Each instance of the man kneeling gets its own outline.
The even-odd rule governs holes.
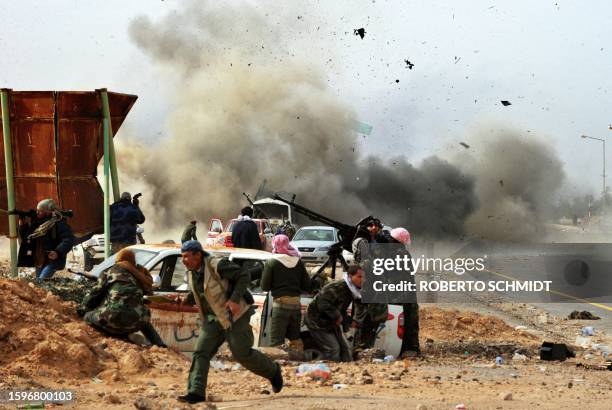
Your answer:
[[[348,344],[344,336],[344,331],[348,331],[350,326],[354,326],[353,321],[347,314],[347,309],[355,299],[361,297],[360,292],[364,273],[362,268],[358,265],[351,265],[343,279],[325,285],[312,301],[308,307],[305,323],[310,331],[312,337],[323,354],[323,359],[335,361],[351,361],[352,357]]]
[[[250,281],[250,273],[226,258],[214,257],[205,252],[198,241],[190,240],[182,244],[182,261],[186,268],[190,287],[192,293],[186,298],[185,303],[195,302],[199,309],[201,320],[201,329],[194,349],[188,382],[188,394],[178,397],[178,400],[192,404],[204,401],[210,362],[224,341],[226,341],[235,359],[246,368],[254,373],[270,380],[274,392],[279,393],[284,385],[280,366],[262,353],[252,348],[254,340],[252,329],[249,322],[251,315],[255,312],[252,306],[254,300],[247,288]]]
[[[150,311],[144,304],[144,295],[151,292],[153,280],[147,269],[136,264],[134,252],[129,249],[124,249],[116,254],[116,264],[107,272],[103,272],[98,279],[98,284],[90,291],[77,311],[89,325],[109,335],[126,339],[129,334],[141,331],[149,340],[153,344],[162,347],[166,346],[151,324],[150,319]]]

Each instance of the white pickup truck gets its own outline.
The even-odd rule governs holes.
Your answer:
[[[130,247],[135,253],[137,263],[146,267],[154,277],[154,295],[172,299],[189,291],[185,281],[186,273],[180,257],[180,244],[148,245],[135,245]],[[199,318],[196,307],[169,303],[157,303],[153,302],[149,304],[152,314],[152,323],[166,344],[179,350],[188,355],[193,352],[194,345],[200,329]],[[271,316],[272,310],[271,295],[254,287],[251,291],[255,300],[255,314],[250,317],[256,346],[269,346]],[[402,307],[398,305],[389,305],[389,317],[384,327],[378,334],[375,347],[384,349],[386,353],[397,357],[401,348],[403,329],[403,316]],[[226,256],[240,264],[250,260],[264,261],[272,257],[272,253],[250,249],[209,247],[205,249],[212,254]],[[89,274],[97,277],[114,264],[114,256],[111,257],[95,267]],[[302,335],[306,348],[313,347],[307,327],[302,326]],[[301,301],[303,314],[312,299],[312,295],[302,295]],[[346,334],[350,338],[352,334]]]

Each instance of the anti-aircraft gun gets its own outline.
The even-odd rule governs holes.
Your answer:
[[[327,261],[316,271],[315,278],[319,276],[323,272],[326,267],[331,266],[331,277],[335,278],[336,265],[339,261],[343,268],[347,271],[348,265],[342,254],[343,249],[352,252],[352,244],[359,226],[366,224],[370,220],[374,219],[371,215],[359,221],[356,225],[350,225],[334,220],[296,203],[292,200],[288,200],[275,193],[273,198],[289,205],[297,212],[305,216],[314,221],[336,228],[338,232],[339,241],[331,245],[327,253],[328,257]]]

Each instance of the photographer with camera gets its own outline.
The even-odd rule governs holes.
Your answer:
[[[139,207],[139,198],[142,194],[136,194],[133,199],[128,191],[121,194],[120,200],[112,204],[110,208],[111,218],[111,230],[110,234],[111,244],[111,251],[113,254],[126,247],[131,245],[136,244],[137,232],[137,225],[144,223],[145,218]]]
[[[59,210],[53,199],[45,199],[37,203],[37,210],[24,211],[14,210],[8,213],[19,215],[19,234],[21,242],[18,257],[17,267],[35,267],[37,279],[43,279],[51,278],[57,270],[64,269],[66,262],[66,256],[73,246],[74,238],[72,231],[65,218],[71,216],[71,212]]]

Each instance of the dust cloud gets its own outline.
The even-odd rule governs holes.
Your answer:
[[[355,114],[350,106],[339,100],[330,90],[323,69],[292,54],[292,29],[281,24],[270,24],[271,19],[253,6],[218,6],[211,2],[189,2],[181,9],[154,22],[144,15],[134,20],[128,29],[131,39],[157,70],[161,82],[172,84],[171,110],[166,123],[167,135],[152,144],[144,139],[134,138],[117,142],[119,164],[129,186],[145,193],[142,203],[149,227],[155,232],[173,233],[191,219],[206,221],[211,217],[232,218],[245,203],[241,194],[245,191],[253,193],[265,178],[274,190],[296,193],[296,202],[349,224],[371,213],[393,226],[405,226],[417,235],[439,238],[470,236],[515,239],[531,235],[545,207],[549,193],[557,188],[562,178],[560,161],[542,144],[519,139],[514,133],[485,140],[468,167],[464,162],[432,156],[416,164],[409,163],[401,154],[396,158],[378,158],[360,152],[359,137],[351,128]]]

